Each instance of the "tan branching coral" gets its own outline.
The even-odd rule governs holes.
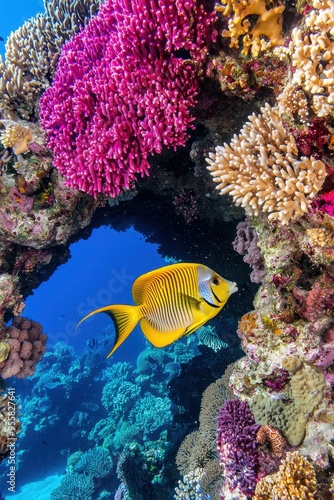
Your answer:
[[[320,117],[334,116],[334,19],[333,2],[330,0],[313,0],[313,8],[305,19],[305,32],[299,27],[294,28],[292,32],[292,40],[289,47],[293,65],[296,69],[293,75],[292,83],[299,85],[308,93],[312,95],[312,107],[314,112]]]
[[[229,20],[228,27],[230,29],[222,31],[222,36],[231,38],[230,47],[239,47],[239,38],[243,35],[243,48],[241,52],[243,55],[247,55],[251,47],[251,53],[253,57],[257,57],[260,52],[264,52],[283,43],[282,35],[283,13],[285,7],[282,5],[269,9],[267,9],[265,0],[221,0],[222,6],[216,6],[216,10],[221,12],[226,16],[230,16],[233,10],[234,16]],[[255,26],[251,29],[251,23],[247,18],[247,16],[258,16]]]
[[[289,119],[293,119],[295,115],[301,123],[305,123],[308,121],[309,117],[308,103],[305,92],[299,87],[291,83],[288,83],[281,94],[277,97],[278,105],[278,111],[281,118],[287,117]]]
[[[27,152],[29,149],[28,143],[32,141],[32,132],[30,128],[9,120],[2,120],[1,123],[5,126],[5,130],[0,136],[0,141],[5,148],[11,147],[16,155],[21,154]]]
[[[215,153],[210,153],[207,161],[209,165],[208,169],[213,177],[221,194],[230,194],[235,204],[243,207],[248,215],[258,215],[262,212],[268,213],[269,222],[277,220],[285,224],[303,214],[307,211],[313,198],[321,188],[326,176],[325,163],[312,157],[302,157],[298,160],[298,152],[294,138],[286,132],[284,128],[276,108],[266,104],[261,110],[261,114],[252,114],[242,129],[239,136],[234,135],[230,145],[225,144],[223,148],[217,145]]]
[[[0,110],[9,118],[14,118],[17,114],[22,118],[27,119],[36,114],[36,101],[40,95],[50,84],[54,72],[61,48],[68,39],[98,11],[100,0],[87,1],[73,0],[60,0],[56,6],[51,2],[44,0],[45,12],[27,21],[18,29],[11,33],[6,43],[5,61],[0,55]]]
[[[316,491],[316,478],[314,469],[311,463],[307,460],[297,451],[292,453],[287,453],[286,457],[281,464],[279,470],[276,474],[269,475],[261,479],[257,484],[253,500],[299,499],[308,500],[312,500]]]

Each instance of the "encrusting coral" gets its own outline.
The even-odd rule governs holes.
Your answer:
[[[226,16],[230,16],[233,9],[234,16],[229,19],[228,30],[223,30],[222,36],[231,38],[230,47],[239,47],[239,39],[242,35],[243,47],[241,54],[247,55],[251,46],[251,55],[256,58],[260,52],[264,52],[283,43],[282,32],[283,18],[282,14],[285,9],[285,5],[281,5],[267,9],[266,0],[221,0],[222,6],[218,5],[215,7],[218,12],[222,12]],[[251,22],[246,18],[249,16],[258,16],[255,25],[251,28]]]
[[[244,125],[239,136],[235,135],[232,140],[230,145],[217,146],[215,153],[210,153],[207,159],[209,170],[221,195],[230,194],[235,204],[244,208],[249,215],[256,216],[261,213],[268,213],[268,221],[272,222],[277,220],[283,224],[287,224],[307,211],[314,197],[322,187],[326,176],[326,170],[323,162],[312,157],[298,157],[298,150],[293,136],[285,130],[277,109],[267,103],[261,110],[261,114],[254,113],[249,117],[249,121]]]

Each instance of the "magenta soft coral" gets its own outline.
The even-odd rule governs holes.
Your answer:
[[[92,19],[86,28],[70,40],[63,48],[53,84],[46,92],[41,100],[41,121],[47,133],[48,145],[54,151],[54,164],[65,177],[69,187],[77,188],[95,196],[99,193],[114,197],[124,189],[129,189],[137,174],[147,175],[149,168],[148,155],[162,152],[162,146],[175,147],[185,144],[188,137],[187,129],[192,127],[193,118],[189,110],[195,105],[201,67],[207,56],[209,43],[217,36],[214,27],[215,13],[207,13],[197,0],[107,0],[96,17]]]

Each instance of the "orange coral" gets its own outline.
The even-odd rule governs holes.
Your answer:
[[[256,435],[256,441],[262,445],[268,442],[273,455],[280,457],[283,453],[286,446],[286,442],[284,438],[280,432],[275,428],[271,426],[267,425],[262,425],[259,429]]]
[[[311,463],[297,451],[292,453],[287,453],[286,457],[281,464],[279,470],[276,474],[269,475],[261,479],[257,484],[253,500],[296,499],[313,500],[316,489],[316,478],[314,469]]]
[[[255,311],[251,311],[251,312],[244,314],[238,324],[238,328],[242,333],[244,335],[247,337],[253,336],[253,332],[257,325],[257,312]]]
[[[282,14],[285,8],[283,5],[267,10],[265,0],[221,0],[222,6],[216,6],[216,10],[228,17],[233,9],[235,15],[229,21],[229,29],[222,32],[222,37],[231,37],[230,47],[239,47],[239,37],[243,35],[243,47],[242,54],[247,55],[251,46],[251,53],[253,57],[257,57],[259,53],[283,44],[282,31],[283,18]],[[258,18],[254,27],[250,31],[251,23],[246,17],[257,14]]]

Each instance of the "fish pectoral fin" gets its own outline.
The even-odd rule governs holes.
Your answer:
[[[184,293],[179,293],[179,295],[183,297],[191,303],[193,307],[197,308],[195,309],[200,309],[203,301],[202,299],[197,299],[197,298]]]
[[[185,334],[186,329],[183,327],[178,329],[171,332],[161,332],[155,329],[145,317],[140,320],[140,325],[143,332],[145,336],[149,341],[153,345],[158,348],[161,348],[171,344],[177,340],[183,335]]]
[[[107,358],[111,356],[130,334],[133,330],[138,322],[140,318],[140,314],[138,306],[124,305],[110,305],[93,311],[87,315],[78,323],[77,327],[84,321],[89,317],[95,314],[102,312],[106,313],[112,320],[114,324],[115,330],[115,341],[114,345],[112,349],[107,356]]]

